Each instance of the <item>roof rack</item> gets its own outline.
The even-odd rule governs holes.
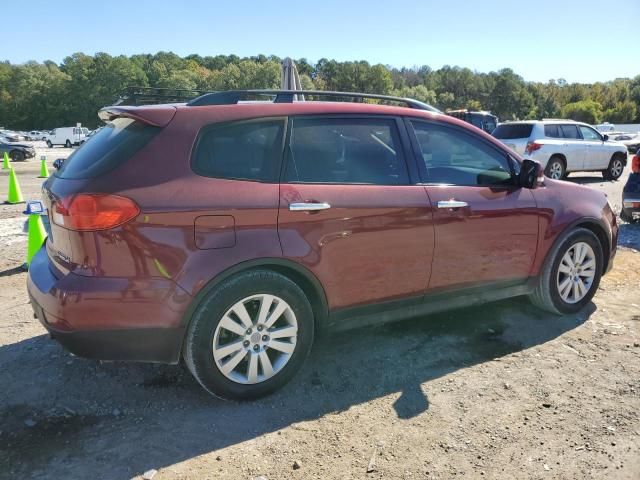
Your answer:
[[[209,91],[185,89],[161,88],[130,86],[121,92],[114,105],[145,105],[167,103],[184,103],[209,92]]]
[[[249,97],[256,97],[265,96],[274,97],[273,103],[293,103],[298,95],[304,95],[305,101],[309,101],[312,97],[327,97],[345,99],[351,99],[350,101],[361,101],[366,99],[370,99],[404,104],[408,107],[438,113],[442,113],[441,111],[432,106],[414,99],[375,94],[348,92],[322,91],[312,90],[270,90],[233,90],[207,93],[196,98],[186,103],[189,106],[227,105],[236,104]]]

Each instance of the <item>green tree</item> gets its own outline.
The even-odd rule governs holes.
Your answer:
[[[580,100],[580,101],[567,104],[562,109],[562,113],[563,117],[592,124],[600,123],[602,116],[602,106],[597,102],[590,100]]]

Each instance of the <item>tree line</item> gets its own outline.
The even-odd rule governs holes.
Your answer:
[[[127,86],[143,86],[193,90],[210,90],[276,88],[280,86],[280,57],[260,55],[242,58],[235,55],[202,56],[194,55],[182,57],[170,52],[120,56],[98,53],[93,56],[77,53],[67,57],[59,65],[52,61],[12,64],[7,61],[0,63],[0,126],[19,130],[42,129],[75,125],[77,121],[92,129],[100,123],[96,114],[99,109],[114,102]],[[594,124],[603,121],[615,123],[640,123],[640,76],[590,84],[570,83],[561,78],[542,83],[526,81],[509,68],[487,73],[455,66],[445,66],[435,70],[426,65],[412,68],[399,68],[359,61],[340,62],[323,58],[314,64],[303,58],[295,60],[304,89],[351,91],[394,95],[414,98],[433,105],[442,110],[464,108],[493,111],[502,121],[516,119],[569,118]]]

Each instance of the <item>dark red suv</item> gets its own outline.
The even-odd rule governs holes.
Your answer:
[[[43,192],[51,223],[50,237],[30,265],[28,287],[35,313],[50,334],[73,353],[90,358],[175,363],[182,357],[197,380],[211,393],[228,398],[256,398],[283,386],[300,368],[318,332],[393,320],[525,294],[541,307],[559,314],[575,312],[591,300],[602,274],[611,267],[617,240],[617,223],[604,195],[588,188],[543,177],[537,163],[523,159],[483,131],[449,116],[429,111],[416,101],[389,98],[405,106],[350,102],[307,101],[293,101],[293,96],[282,92],[272,101],[245,101],[257,92],[225,92],[205,95],[187,104],[104,108],[99,115],[108,125],[77,150],[44,185]]]

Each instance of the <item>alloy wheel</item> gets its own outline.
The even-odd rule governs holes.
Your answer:
[[[224,376],[237,383],[246,384],[254,384],[263,382],[271,378],[284,368],[291,358],[296,346],[298,327],[296,316],[289,304],[281,298],[270,294],[257,294],[245,298],[237,302],[226,312],[216,328],[213,338],[213,356],[217,367]]]
[[[617,159],[616,159],[612,162],[611,169],[611,177],[616,178],[620,177],[623,171],[623,165],[621,160]]]
[[[558,292],[563,301],[572,304],[577,303],[585,297],[592,287],[596,271],[596,257],[593,249],[587,242],[578,242],[573,245],[567,250],[562,258],[558,268],[557,279],[557,286]]]
[[[556,161],[552,162],[549,168],[549,177],[553,179],[560,179],[562,178],[563,168],[560,162],[559,161]]]

